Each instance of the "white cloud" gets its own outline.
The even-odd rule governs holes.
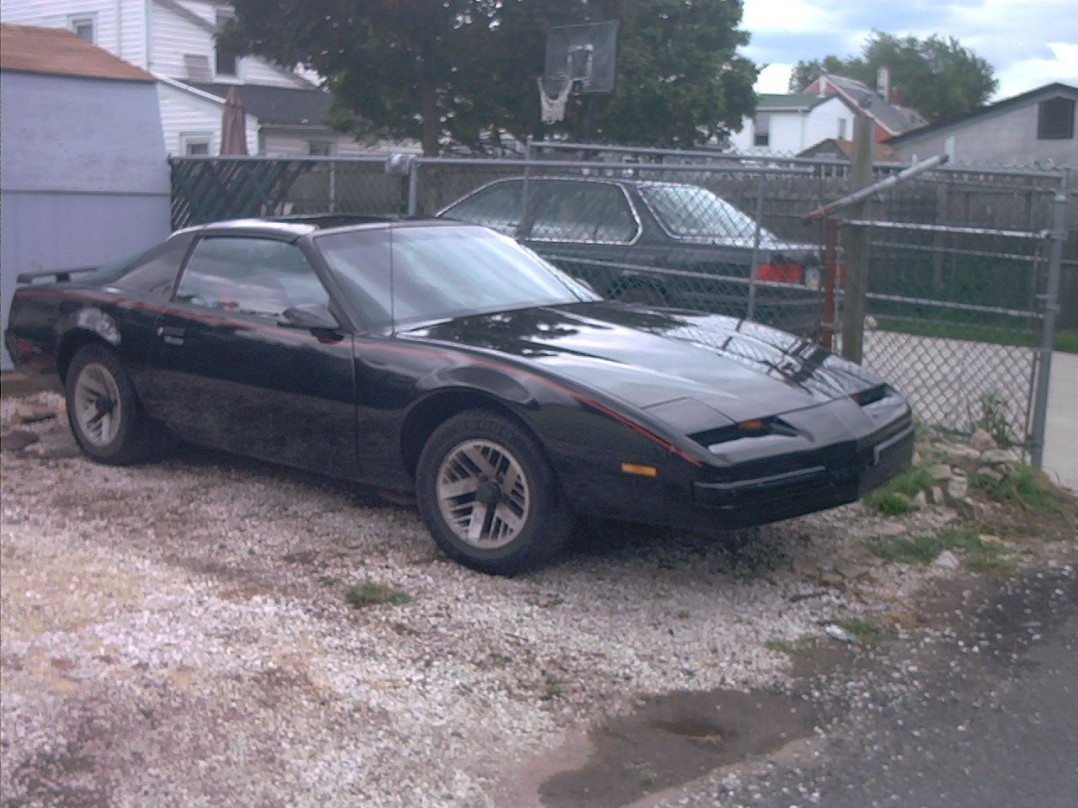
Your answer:
[[[1012,96],[1053,81],[1078,85],[1078,3],[1073,0],[927,0],[906,0],[902,3],[868,2],[861,0],[744,0],[742,27],[752,38],[743,53],[759,65],[769,65],[757,86],[758,92],[784,92],[788,78],[784,66],[829,55],[844,57],[858,54],[873,30],[899,35],[953,37],[963,46],[991,64],[1000,86],[994,100]]]

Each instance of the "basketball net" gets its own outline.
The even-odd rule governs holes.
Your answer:
[[[542,78],[537,79],[538,86],[540,91],[541,111],[541,119],[544,124],[552,124],[564,119],[566,105],[571,91],[572,83],[567,76],[562,79],[562,86],[557,95],[553,97],[548,96]]]

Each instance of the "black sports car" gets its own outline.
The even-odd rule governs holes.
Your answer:
[[[191,441],[392,490],[414,492],[424,521],[446,555],[477,569],[507,574],[536,564],[563,544],[577,514],[715,531],[759,524],[848,503],[906,467],[912,454],[911,409],[900,395],[875,375],[797,337],[746,320],[606,301],[512,240],[483,227],[443,222],[328,218],[232,221],[186,229],[131,261],[91,271],[19,278],[5,341],[19,369],[63,386],[71,429],[82,450],[96,461],[121,465],[148,458],[164,430]]]
[[[822,310],[821,262],[817,246],[783,240],[707,188],[685,183],[608,177],[564,177],[534,176],[496,180],[480,187],[440,211],[438,217],[488,226],[521,242],[609,298],[694,309],[754,319],[801,335],[816,331]]]

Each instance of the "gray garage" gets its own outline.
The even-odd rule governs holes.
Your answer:
[[[154,77],[63,30],[3,24],[0,28],[0,193],[0,269],[2,273],[2,323],[4,327],[16,278],[19,273],[84,267],[113,261],[157,242],[169,232],[169,178]],[[0,358],[4,370],[12,368],[5,349]]]

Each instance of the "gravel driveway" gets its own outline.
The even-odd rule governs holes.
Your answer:
[[[852,506],[763,529],[761,537],[736,552],[709,538],[604,525],[580,527],[573,550],[557,564],[511,579],[482,576],[444,560],[410,507],[385,502],[371,492],[185,446],[158,462],[134,468],[100,467],[78,456],[55,395],[0,401],[5,437],[2,458],[2,712],[0,797],[6,806],[476,806],[520,804],[519,785],[538,760],[590,722],[628,713],[653,694],[769,688],[787,677],[789,657],[766,646],[823,632],[824,625],[900,605],[929,577],[946,573],[881,565],[861,548],[860,538],[910,529]],[[954,515],[928,508],[917,518],[937,526]]]

